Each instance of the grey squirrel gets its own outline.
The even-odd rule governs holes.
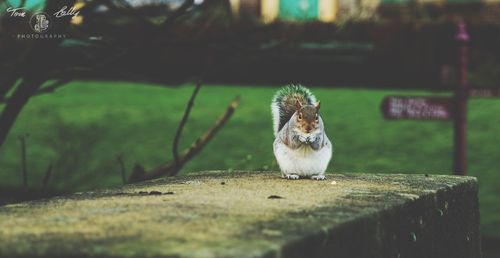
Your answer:
[[[325,180],[325,171],[332,156],[332,145],[325,132],[323,121],[319,113],[320,105],[309,89],[297,84],[290,84],[277,91],[272,100],[271,106],[275,139],[273,146],[274,153],[284,178],[291,179],[297,179],[300,177],[308,177],[318,180]]]

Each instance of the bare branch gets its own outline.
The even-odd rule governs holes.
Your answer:
[[[66,84],[72,80],[67,78],[65,79],[60,79],[49,85],[42,88],[37,91],[34,95],[37,95],[45,93],[49,93],[53,92],[60,87],[65,85]]]
[[[238,95],[229,105],[226,110],[224,114],[220,116],[210,128],[200,137],[191,145],[191,147],[186,150],[182,156],[181,159],[182,164],[189,160],[202,150],[205,144],[209,142],[218,131],[228,120],[232,115],[238,106],[240,101],[240,97]],[[178,171],[169,173],[170,176],[177,174]]]
[[[4,107],[3,111],[0,115],[0,146],[2,145],[21,110],[28,101],[34,92],[36,92],[39,87],[44,81],[41,79],[35,79],[31,81],[22,80],[24,81],[18,86],[13,94],[9,99],[6,106]]]
[[[177,164],[178,163],[180,162],[179,158],[178,149],[178,142],[179,142],[182,131],[186,123],[192,108],[193,107],[195,98],[201,87],[201,81],[198,81],[196,86],[194,89],[190,99],[189,100],[186,106],[186,109],[177,129],[176,134],[174,138],[173,145],[173,150],[172,148],[174,160]]]
[[[229,105],[226,110],[214,123],[205,133],[201,136],[186,150],[183,153],[179,158],[179,162],[173,161],[155,168],[149,172],[146,172],[141,166],[140,169],[134,169],[134,171],[129,179],[129,182],[137,182],[152,179],[158,178],[164,176],[173,176],[177,174],[182,168],[186,162],[192,158],[203,149],[203,148],[229,119],[232,115],[238,106],[240,101],[240,97],[238,95]]]
[[[40,89],[33,94],[32,96],[34,96],[48,93],[52,93],[58,88],[63,86],[70,81],[72,80],[70,79],[60,79],[49,85]],[[9,101],[10,98],[3,98],[5,99],[0,99],[0,104],[3,104]]]

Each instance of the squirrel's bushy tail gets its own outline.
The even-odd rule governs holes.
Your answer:
[[[290,119],[296,111],[296,102],[299,101],[303,105],[310,105],[315,104],[316,100],[314,96],[310,90],[299,84],[290,84],[278,90],[274,97],[273,96],[271,107],[273,119],[273,126],[275,137],[281,129]]]

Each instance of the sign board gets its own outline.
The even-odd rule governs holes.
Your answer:
[[[473,89],[469,89],[469,96],[474,97],[500,97],[500,89],[479,88],[471,88]]]
[[[402,119],[427,120],[451,120],[453,117],[453,102],[451,98],[443,97],[422,97],[400,96],[386,96],[382,102],[381,109],[385,119],[389,119],[393,120]]]

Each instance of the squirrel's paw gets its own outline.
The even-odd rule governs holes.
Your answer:
[[[283,178],[294,180],[299,179],[299,176],[294,174],[285,174],[287,175],[283,175]]]
[[[327,178],[323,175],[315,175],[311,177],[311,179],[316,180],[324,180]]]

